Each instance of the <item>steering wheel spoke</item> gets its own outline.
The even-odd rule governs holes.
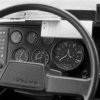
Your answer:
[[[47,73],[47,78],[46,91],[48,92],[61,93],[70,94],[74,94],[83,96],[83,98],[86,98],[88,94],[90,86],[91,80],[91,78],[87,79],[81,79],[75,78],[65,77],[59,76],[61,77],[57,76],[52,76],[48,74]]]

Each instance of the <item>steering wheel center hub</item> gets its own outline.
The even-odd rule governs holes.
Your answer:
[[[26,63],[24,62],[9,62],[6,67],[6,69],[4,73],[2,78],[1,79],[1,83],[6,84],[8,84],[8,86],[12,86],[12,84],[15,88],[16,87],[20,86],[20,88],[34,90],[43,90],[44,88],[44,79],[45,81],[44,76],[45,75],[44,66],[41,64]]]

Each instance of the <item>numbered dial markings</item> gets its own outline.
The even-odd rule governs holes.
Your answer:
[[[28,61],[29,55],[28,56],[28,51],[26,49],[22,48],[15,50],[14,55],[14,59],[17,61]]]
[[[44,64],[45,66],[49,61],[49,55],[47,51],[43,50],[35,50],[37,51],[33,52],[32,57],[31,57],[33,62],[40,63]]]
[[[82,60],[83,60],[84,52],[83,46],[79,43],[74,41],[65,41],[63,42],[62,42],[56,45],[56,47],[54,49],[53,53],[55,62],[59,68],[63,69],[64,70],[71,70],[77,67],[81,64]]]

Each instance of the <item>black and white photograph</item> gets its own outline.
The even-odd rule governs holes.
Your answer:
[[[0,0],[0,100],[100,100],[100,80],[99,82],[100,74],[100,16],[100,0]]]

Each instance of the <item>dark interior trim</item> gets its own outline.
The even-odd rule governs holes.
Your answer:
[[[93,10],[89,11],[91,10],[65,10],[68,11],[78,18],[80,20],[90,20],[95,21],[95,19],[96,11],[91,11]]]

